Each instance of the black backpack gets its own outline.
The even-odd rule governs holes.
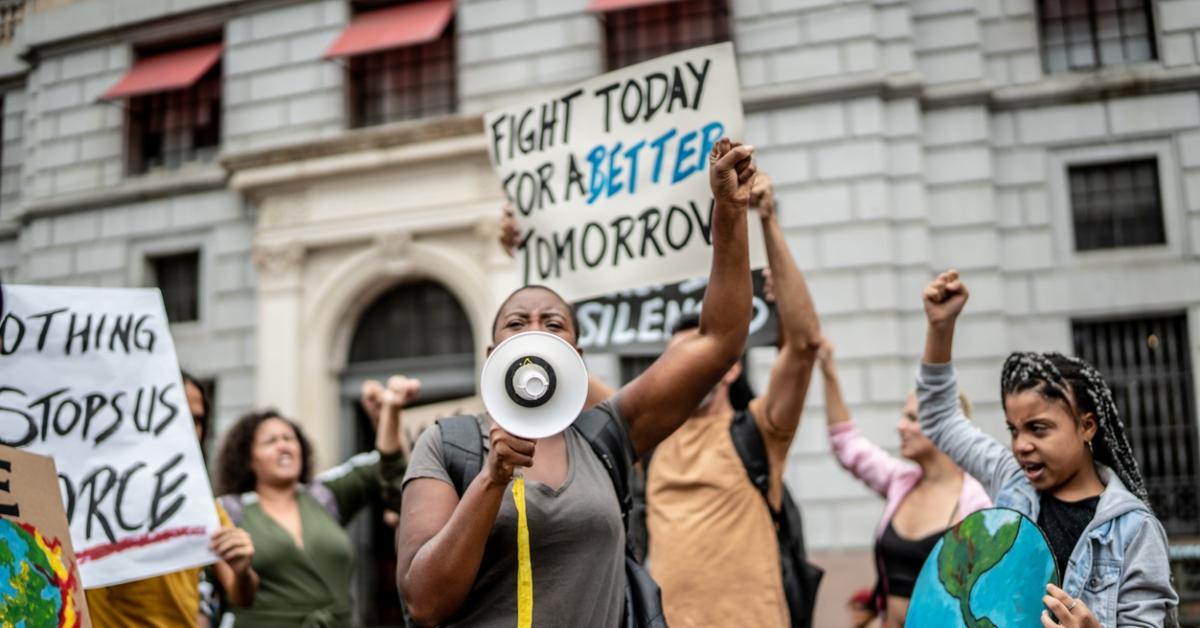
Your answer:
[[[823,570],[807,561],[807,557],[800,511],[788,489],[784,487],[781,508],[777,511],[771,504],[769,498],[769,463],[761,434],[753,417],[747,410],[736,413],[730,427],[730,434],[735,448],[753,484],[764,498],[775,525],[780,557],[783,586],[793,628],[811,628],[818,587],[823,576]]]
[[[629,515],[633,502],[630,485],[636,455],[629,437],[622,424],[602,411],[594,408],[582,413],[572,426],[585,438],[608,472],[620,504],[622,519],[628,532]],[[460,497],[470,483],[482,469],[484,460],[484,440],[475,417],[467,415],[444,418],[437,421],[441,431],[444,465]],[[661,591],[646,569],[636,558],[631,545],[627,541],[625,555],[626,591],[624,628],[666,628],[661,601]]]

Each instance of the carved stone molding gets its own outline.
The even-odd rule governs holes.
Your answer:
[[[303,194],[287,194],[268,198],[264,201],[260,212],[259,225],[261,229],[269,229],[299,225],[306,221],[308,216],[308,207],[307,200]]]
[[[398,260],[403,259],[410,253],[413,242],[413,235],[411,231],[403,230],[393,230],[378,234],[375,239],[375,245],[381,257],[386,260]]]
[[[285,282],[290,280],[298,281],[300,276],[305,257],[305,248],[300,242],[288,242],[283,244],[261,245],[255,248],[253,256],[259,275],[259,279],[262,284]]]

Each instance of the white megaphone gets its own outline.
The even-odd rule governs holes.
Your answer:
[[[508,338],[493,349],[483,368],[480,383],[481,396],[487,412],[502,429],[516,436],[530,440],[548,437],[563,431],[572,424],[583,409],[587,394],[587,374],[585,365],[576,348],[556,335],[543,332],[524,332]]]

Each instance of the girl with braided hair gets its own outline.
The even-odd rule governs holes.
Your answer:
[[[982,483],[997,506],[1012,508],[1034,520],[1045,531],[1062,577],[1062,588],[1048,584],[1041,625],[1086,628],[1117,626],[1159,627],[1174,621],[1178,598],[1170,583],[1166,533],[1146,501],[1146,490],[1110,392],[1099,372],[1085,361],[1052,353],[1014,353],[1006,360],[1001,379],[1002,402],[1012,442],[1011,451],[967,422],[957,401],[957,386],[951,356],[955,322],[969,296],[956,270],[940,274],[924,289],[923,298],[928,325],[923,359],[917,382],[919,418],[923,432],[946,454]]]

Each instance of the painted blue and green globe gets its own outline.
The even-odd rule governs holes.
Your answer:
[[[74,593],[74,570],[68,568],[63,559],[62,545],[56,540],[47,540],[32,526],[0,518],[0,626],[15,628],[70,627],[79,625],[79,617],[72,597]]]
[[[945,533],[926,560],[915,585],[906,620],[907,625],[976,628],[994,628],[998,626],[1039,626],[1046,584],[1058,584],[1059,578],[1052,553],[1044,535],[1035,523],[1014,510],[993,507],[973,513]]]

